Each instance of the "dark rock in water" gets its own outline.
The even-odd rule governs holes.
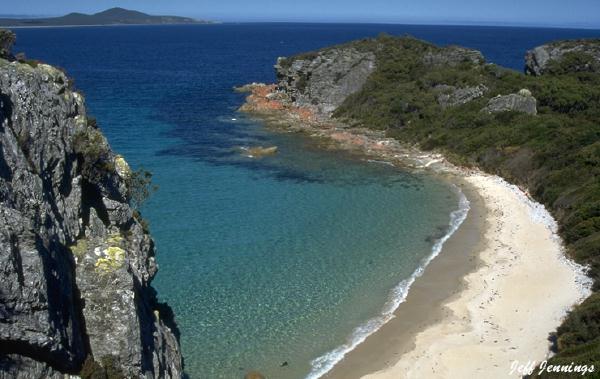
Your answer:
[[[541,75],[553,69],[552,65],[563,63],[567,66],[563,68],[569,71],[587,71],[600,72],[600,39],[561,41],[539,46],[527,52],[525,59],[525,73],[532,75]],[[566,62],[569,58],[570,62]]]
[[[488,105],[483,110],[490,113],[494,113],[508,111],[512,111],[525,113],[533,115],[537,115],[537,101],[528,90],[524,89],[515,94],[511,94],[503,96],[497,96],[489,100]]]
[[[266,377],[259,372],[257,371],[251,371],[245,374],[244,379],[266,379]]]
[[[315,107],[321,114],[330,115],[350,95],[361,89],[368,77],[375,70],[375,55],[370,52],[361,52],[351,47],[341,47],[323,50],[305,57],[279,58],[275,66],[278,80],[278,86],[280,90],[288,94],[295,105],[302,107]]]
[[[45,64],[32,65],[0,59],[0,370],[2,378],[18,371],[20,376],[31,378],[62,378],[64,373],[79,374],[87,357],[92,357],[100,369],[111,368],[126,377],[177,378],[182,377],[182,360],[171,320],[161,320],[155,294],[150,283],[157,270],[154,258],[154,244],[128,205],[129,193],[128,180],[131,172],[123,158],[113,153],[99,130],[87,120],[83,96],[73,91],[65,74],[57,69]]]
[[[441,93],[437,97],[438,104],[443,108],[453,107],[465,104],[473,100],[483,96],[488,92],[488,88],[485,85],[481,84],[479,86],[459,88],[453,86],[443,85],[439,85],[433,88]]]

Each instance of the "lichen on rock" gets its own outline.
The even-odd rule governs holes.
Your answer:
[[[130,167],[126,160],[120,155],[116,155],[114,159],[115,168],[118,175],[123,179],[127,180],[131,178],[132,172]]]
[[[102,273],[111,272],[120,268],[123,267],[125,259],[125,251],[121,247],[115,246],[110,246],[103,250],[101,256],[96,260],[95,267]]]
[[[0,356],[0,375],[34,378],[60,378],[81,372],[88,356],[102,368],[104,357],[119,357],[110,361],[113,369],[130,378],[180,378],[183,374],[182,358],[171,320],[156,320],[153,310],[160,307],[150,283],[157,271],[153,241],[133,214],[128,202],[126,162],[114,153],[100,131],[87,115],[83,96],[73,91],[66,76],[62,71],[45,64],[22,63],[5,54],[0,59],[0,305],[0,338],[2,345]]]

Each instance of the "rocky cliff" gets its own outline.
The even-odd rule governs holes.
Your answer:
[[[273,85],[250,85],[239,89],[252,92],[242,110],[263,114],[274,113],[292,123],[330,123],[339,120],[353,124],[359,121],[362,126],[379,129],[405,126],[415,116],[421,119],[420,108],[430,108],[436,113],[474,103],[484,112],[495,113],[511,111],[533,115],[537,114],[537,102],[528,89],[519,88],[514,94],[497,85],[498,77],[504,75],[501,69],[494,68],[493,76],[482,54],[476,50],[455,46],[440,47],[409,37],[395,38],[383,35],[376,39],[366,39],[290,57],[280,57],[275,66],[277,83]],[[396,120],[387,119],[387,115],[394,115]]]
[[[600,72],[600,40],[572,40],[570,41],[559,41],[539,46],[527,52],[526,55],[525,70],[527,74],[534,75],[540,75],[550,72],[554,73],[583,71],[596,72]]]
[[[112,152],[105,138],[86,114],[84,98],[72,89],[69,78],[61,71],[49,65],[16,61],[3,46],[0,62],[0,378],[62,378],[65,373],[97,378],[114,377],[178,378],[182,376],[182,360],[170,309],[158,303],[150,283],[157,270],[153,242],[128,202],[134,187],[134,175],[124,159]]]
[[[382,150],[394,149],[402,143],[440,152],[455,163],[470,167],[474,166],[527,189],[531,196],[550,210],[557,221],[568,256],[586,267],[593,282],[593,295],[571,310],[560,327],[550,336],[555,354],[549,364],[585,364],[600,367],[600,40],[560,41],[537,47],[527,54],[525,74],[486,63],[477,51],[454,47],[441,47],[413,38],[382,35],[375,39],[356,41],[340,46],[279,60],[276,66],[279,83],[272,85],[253,85],[243,110],[258,113],[274,124],[327,137],[344,145],[361,145],[363,152],[377,154],[391,160],[399,154],[380,155]],[[371,61],[371,53],[375,57],[373,71],[358,70],[360,78],[350,90],[335,86],[335,78],[343,77],[345,73],[329,63],[331,51],[350,51],[356,62]],[[319,87],[315,80],[324,81],[336,95],[328,96],[328,90],[312,90]],[[326,111],[319,114],[321,101],[327,105]],[[369,135],[375,135],[375,142],[369,141]],[[317,70],[319,75],[306,75]],[[331,112],[333,104],[341,104]]]
[[[289,95],[292,102],[301,107],[314,108],[317,113],[328,116],[351,94],[361,89],[369,76],[375,68],[375,55],[371,52],[361,52],[351,47],[341,47],[329,49],[313,54],[306,54],[289,59],[283,57],[279,58],[275,66],[277,74],[279,90]]]

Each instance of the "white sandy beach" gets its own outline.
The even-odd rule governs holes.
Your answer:
[[[481,194],[488,209],[484,248],[479,255],[481,262],[478,269],[465,277],[465,289],[444,304],[451,312],[439,322],[428,327],[416,336],[414,348],[401,356],[398,362],[383,370],[363,377],[370,379],[424,378],[507,378],[511,373],[511,364],[545,360],[549,353],[549,333],[555,330],[570,307],[587,296],[587,279],[580,268],[564,258],[560,241],[555,234],[555,222],[542,206],[528,199],[526,195],[498,177],[475,173],[466,178]],[[515,371],[511,375],[519,378],[523,375]]]

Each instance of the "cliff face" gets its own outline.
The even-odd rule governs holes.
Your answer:
[[[570,72],[583,71],[600,72],[600,40],[576,40],[572,41],[559,41],[539,46],[527,52],[525,59],[525,70],[527,74],[534,75],[541,75],[561,68],[555,65],[562,63],[568,66],[563,68]]]
[[[422,150],[438,150],[459,165],[478,167],[527,189],[530,195],[549,209],[559,224],[559,231],[569,256],[589,269],[587,273],[593,281],[593,294],[581,304],[573,308],[553,336],[555,353],[549,364],[583,364],[600,366],[600,136],[600,40],[560,41],[537,47],[526,54],[526,74],[485,63],[480,53],[468,49],[437,46],[411,38],[381,35],[377,39],[357,41],[342,46],[280,60],[276,66],[279,83],[275,85],[254,85],[242,110],[284,119],[278,125],[299,130],[329,130],[328,135],[333,141],[354,130],[363,134],[377,129],[388,137],[370,145],[354,134],[344,139],[366,146],[366,152],[395,144],[394,139],[419,146]],[[361,88],[348,91],[338,88],[342,102],[327,119],[313,117],[313,111],[325,97],[313,90],[313,75],[299,81],[308,66],[313,72],[316,66],[330,77],[324,82],[333,83],[345,73],[328,66],[326,56],[331,50],[354,49],[365,56],[370,52],[375,55],[374,70],[369,74]]]
[[[310,54],[292,59],[279,58],[275,67],[277,75],[279,89],[290,96],[291,101],[298,106],[313,108],[318,113],[328,116],[351,94],[361,89],[369,76],[375,68],[375,55],[371,52],[361,52],[353,48],[334,48],[314,54]]]
[[[537,113],[536,100],[527,89],[528,96],[512,93],[496,92],[494,99],[488,86],[485,59],[479,51],[457,46],[439,47],[411,38],[392,38],[383,36],[377,39],[367,39],[286,58],[280,57],[275,66],[277,82],[274,86],[260,86],[246,89],[252,92],[242,110],[260,113],[283,113],[287,119],[314,122],[328,122],[338,118],[355,121],[381,107],[390,110],[401,118],[408,118],[417,111],[416,104],[427,107],[429,103],[436,103],[443,109],[453,108],[474,102],[480,103],[480,110],[490,113],[512,111],[533,114]],[[373,115],[373,124],[366,127],[385,128],[390,127],[390,121],[378,119],[378,115]],[[391,126],[403,126],[411,121],[407,120]],[[361,99],[362,103],[356,104],[356,99]],[[390,96],[396,92],[400,96]]]
[[[0,377],[46,378],[62,377],[61,373],[80,374],[86,378],[95,372],[131,377],[177,378],[182,376],[182,360],[172,320],[162,320],[160,310],[170,316],[168,307],[158,304],[150,283],[156,272],[153,243],[128,204],[132,188],[132,173],[124,159],[112,152],[105,138],[87,117],[83,97],[70,88],[69,80],[61,71],[44,64],[27,64],[0,58]]]

